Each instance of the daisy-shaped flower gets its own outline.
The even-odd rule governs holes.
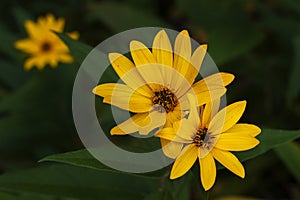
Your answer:
[[[216,176],[216,168],[214,159],[235,174],[243,178],[244,178],[245,174],[244,168],[238,159],[229,151],[241,151],[248,150],[254,147],[260,143],[255,137],[262,131],[255,125],[240,123],[237,124],[245,109],[246,101],[242,101],[231,104],[218,112],[219,102],[215,101],[206,105],[204,109],[200,109],[200,114],[197,109],[198,108],[195,96],[189,95],[189,99],[191,108],[188,119],[185,118],[173,124],[173,128],[165,128],[158,136],[164,137],[166,139],[182,144],[182,151],[176,159],[173,165],[170,176],[171,179],[175,179],[185,174],[194,164],[198,158],[200,165],[200,174],[202,184],[205,190],[209,190],[214,184]]]
[[[29,70],[35,66],[39,69],[43,69],[48,63],[52,67],[56,67],[58,64],[58,62],[67,63],[72,63],[73,59],[69,52],[68,47],[64,43],[53,31],[60,33],[63,32],[65,21],[62,17],[56,20],[52,14],[49,14],[45,17],[39,17],[37,23],[30,20],[25,21],[25,28],[29,35],[29,38],[19,40],[15,42],[15,47],[20,50],[21,50],[29,55],[29,58],[25,62],[24,66],[25,70]],[[76,31],[68,34],[72,39],[78,39],[79,35]]]
[[[114,128],[109,132],[113,135],[123,135],[138,132],[143,135],[146,135],[154,129],[168,126],[172,126],[172,123],[182,118],[183,111],[189,108],[186,93],[196,93],[200,105],[210,102],[213,98],[218,98],[226,92],[225,86],[229,84],[234,79],[233,75],[226,73],[220,73],[214,74],[193,84],[198,73],[206,52],[207,46],[203,45],[199,46],[192,54],[191,42],[187,31],[183,31],[178,34],[175,41],[174,51],[167,34],[164,30],[160,30],[154,38],[151,52],[143,43],[136,41],[131,41],[130,46],[130,51],[133,62],[122,54],[116,53],[110,53],[109,58],[113,68],[120,78],[123,83],[110,83],[102,84],[94,88],[94,94],[104,97],[103,102],[108,103],[136,114]],[[168,141],[162,139],[162,143]]]

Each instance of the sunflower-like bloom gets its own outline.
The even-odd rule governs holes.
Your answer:
[[[48,63],[52,67],[56,67],[58,64],[58,62],[67,63],[73,63],[73,58],[69,53],[69,49],[64,43],[54,32],[62,33],[64,28],[65,22],[63,18],[56,19],[52,14],[49,14],[45,17],[39,17],[37,23],[30,20],[25,20],[25,28],[29,35],[29,38],[19,40],[15,42],[15,48],[21,50],[29,55],[29,58],[25,62],[24,66],[25,70],[29,70],[35,66],[39,69],[43,69]],[[78,39],[79,35],[76,31],[68,34],[72,39]]]
[[[191,42],[187,31],[185,30],[179,33],[175,40],[174,51],[167,34],[164,30],[160,30],[156,35],[153,41],[151,52],[143,43],[134,40],[130,42],[130,51],[133,62],[122,54],[114,53],[109,53],[109,59],[115,71],[121,79],[123,83],[107,83],[99,85],[94,88],[93,93],[104,98],[102,102],[110,104],[129,111],[136,114],[127,120],[111,129],[110,133],[113,135],[123,135],[138,132],[142,135],[146,135],[154,129],[165,127],[171,127],[174,122],[182,118],[184,113],[189,107],[187,96],[188,93],[195,93],[198,99],[199,106],[209,102],[213,99],[218,98],[226,92],[225,86],[232,82],[234,78],[233,74],[225,73],[216,73],[201,80],[194,84],[195,79],[198,74],[207,49],[207,45],[201,45],[192,53]],[[161,139],[163,146],[169,141]]]
[[[202,184],[205,190],[209,190],[214,184],[216,176],[216,167],[214,159],[231,171],[242,178],[246,175],[244,169],[238,158],[228,151],[241,151],[248,150],[254,147],[260,143],[255,137],[261,132],[260,128],[251,124],[237,123],[244,111],[246,106],[246,101],[242,101],[234,103],[224,108],[218,112],[219,106],[219,100],[206,104],[204,110],[202,105],[200,108],[200,112],[198,112],[197,108],[196,98],[189,94],[190,107],[191,105],[190,112],[188,117],[174,123],[172,128],[164,128],[157,136],[170,140],[176,143],[180,143],[182,148],[181,152],[174,162],[170,176],[171,179],[175,179],[185,174],[194,164],[198,158],[200,165],[200,175]]]

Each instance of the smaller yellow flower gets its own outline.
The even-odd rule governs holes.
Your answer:
[[[67,63],[73,63],[73,57],[69,53],[69,49],[64,43],[53,31],[60,33],[62,33],[64,28],[65,21],[62,17],[56,20],[52,14],[49,14],[45,17],[39,17],[37,24],[30,20],[25,21],[25,27],[29,35],[29,38],[19,40],[15,42],[15,48],[19,49],[26,53],[30,56],[25,62],[24,66],[25,70],[29,70],[35,66],[39,69],[43,69],[48,63],[52,67],[56,67],[58,64],[58,62]],[[78,39],[79,35],[76,31],[68,34],[72,39]]]
[[[195,97],[189,94],[190,108],[190,112],[188,117],[174,123],[172,128],[164,128],[157,136],[182,145],[182,151],[176,159],[173,165],[170,176],[171,179],[175,179],[185,174],[194,164],[198,158],[200,165],[200,174],[202,184],[205,190],[209,190],[214,184],[216,176],[216,168],[214,159],[231,171],[244,179],[245,173],[244,169],[238,158],[228,151],[241,151],[248,150],[254,147],[260,143],[255,137],[261,132],[260,128],[254,125],[248,124],[236,124],[244,112],[246,105],[246,101],[237,102],[230,105],[218,112],[220,101],[217,100],[205,105],[204,109],[200,106],[200,114],[197,110],[197,103]]]

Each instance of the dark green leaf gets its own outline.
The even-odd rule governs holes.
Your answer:
[[[50,167],[41,167],[33,169],[12,173],[10,173],[0,176],[0,190],[5,191],[18,193],[18,192],[51,197],[54,199],[67,198],[71,198],[83,200],[88,199],[120,199],[121,196],[124,199],[141,199],[148,194],[157,188],[159,183],[159,179],[151,179],[138,177],[122,174],[117,174],[109,172],[100,172],[98,171],[70,166],[59,165],[55,165]]]
[[[44,158],[40,161],[42,162],[47,161],[51,161],[69,164],[71,165],[83,167],[104,171],[119,173],[123,174],[125,173],[111,168],[103,164],[96,159],[86,150],[80,150],[78,151],[65,153],[63,154],[52,155]],[[138,176],[145,177],[143,176],[150,177],[160,177],[166,173],[164,169],[158,171],[149,173],[141,174],[133,174],[134,176]]]
[[[88,45],[76,40],[71,39],[70,37],[62,33],[56,33],[64,42],[69,48],[71,53],[72,54],[74,58],[76,63],[81,64],[89,53],[91,52],[92,48],[93,47],[88,46]]]
[[[296,143],[288,143],[281,145],[274,149],[277,154],[287,167],[294,176],[298,181],[300,184],[300,148],[298,144]]]

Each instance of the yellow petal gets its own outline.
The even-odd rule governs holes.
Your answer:
[[[216,177],[216,169],[215,162],[211,153],[208,153],[207,156],[203,157],[204,158],[199,159],[200,167],[200,172],[201,180],[203,187],[205,190],[206,191],[208,190],[214,185]]]
[[[166,127],[162,129],[155,134],[156,137],[158,137],[171,141],[179,142],[184,143],[190,143],[192,142],[192,138],[188,136],[188,134],[192,134],[194,130],[191,129],[191,125],[190,127],[186,122],[185,124],[186,120],[187,119],[183,119],[183,120],[175,122],[174,124],[174,128],[170,127]]]
[[[97,95],[102,97],[115,95],[119,95],[121,96],[129,94],[133,94],[134,92],[134,90],[123,84],[111,83],[105,83],[107,84],[102,84],[97,86],[93,89],[93,93]]]
[[[212,152],[213,157],[221,164],[235,174],[243,178],[245,177],[245,171],[243,166],[237,158],[231,153],[227,151],[224,151],[213,148],[211,152]]]
[[[58,55],[58,58],[61,62],[66,63],[72,63],[74,61],[73,57],[69,54],[64,54],[62,53]]]
[[[43,37],[45,36],[40,33],[43,32],[39,26],[34,23],[34,22],[30,20],[26,20],[25,23],[25,27],[30,37],[35,39],[39,39]]]
[[[200,69],[206,53],[207,49],[207,45],[200,45],[194,52],[192,55],[190,62],[192,64],[190,64],[187,72],[185,76],[189,83],[192,84],[199,73]]]
[[[110,53],[109,55],[109,59],[115,71],[122,80],[130,87],[135,90],[139,88],[140,88],[139,92],[144,95],[147,96],[152,96],[152,92],[148,86],[140,87],[146,84],[146,83],[142,77],[137,70],[133,63],[126,57],[121,54],[117,53]]]
[[[36,58],[34,57],[30,58],[29,58],[25,61],[24,65],[24,69],[27,71],[33,68],[36,64]]]
[[[130,42],[130,48],[131,54],[135,64],[137,67],[143,65],[148,64],[152,64],[156,63],[155,59],[153,55],[149,49],[142,43],[134,40]]]
[[[218,111],[220,104],[220,98],[218,98],[214,100],[213,101],[206,104],[203,112],[202,120],[202,124],[204,127],[208,127],[208,125],[211,120],[216,114]]]
[[[184,76],[187,72],[187,70],[190,64],[191,52],[191,44],[189,35],[187,31],[186,30],[182,30],[178,35],[175,40],[174,51],[174,68]]]
[[[258,127],[252,124],[248,124],[241,123],[237,124],[232,127],[225,132],[223,133],[233,133],[242,135],[246,134],[244,135],[249,135],[253,137],[255,137],[259,134],[261,133],[261,129]]]
[[[197,100],[198,105],[203,105],[208,103],[214,100],[219,98],[226,93],[226,89],[224,86],[218,85],[214,85],[210,84],[208,87],[205,83],[206,82],[202,80],[196,83],[197,85],[194,84],[193,87],[193,92],[196,94]]]
[[[227,130],[235,125],[241,117],[245,109],[246,105],[246,101],[241,101],[234,103],[226,107],[216,114],[214,118],[211,121],[208,128],[210,133],[211,132],[217,134],[227,131]]]
[[[106,103],[113,105],[122,109],[130,111],[135,113],[139,113],[148,112],[153,108],[152,105],[152,100],[144,96],[140,95],[137,92],[136,95],[132,95],[120,96],[121,95],[108,96],[104,97],[103,102]]]
[[[79,36],[80,36],[79,32],[75,31],[72,32],[66,34],[68,35],[68,36],[74,40],[78,40]]]
[[[173,53],[171,44],[167,34],[165,31],[166,30],[162,30],[158,32],[154,39],[152,47],[152,51],[153,55],[156,60],[157,63],[167,66],[172,67],[173,65]]]
[[[164,128],[159,131],[154,135],[157,137],[158,137],[162,138],[166,140],[173,141],[173,140],[176,136],[176,130],[174,130],[174,129],[170,127],[165,127],[167,128]]]
[[[170,158],[175,159],[180,153],[182,149],[183,145],[183,143],[180,143],[172,141],[166,140],[162,138],[160,138],[162,149],[165,155]]]
[[[190,111],[189,115],[188,120],[191,124],[192,127],[196,130],[198,129],[200,121],[199,117],[199,113],[197,108],[198,108],[196,100],[196,97],[195,96],[191,94],[187,94],[188,96],[189,101],[190,105]]]
[[[34,40],[28,39],[22,39],[24,40],[20,40],[16,41],[14,45],[15,47],[16,48],[30,54],[35,54],[39,53],[40,49],[39,47],[39,43],[35,42]]]
[[[193,138],[198,128],[193,125],[191,121],[184,118],[185,119],[179,120],[181,121],[176,121],[173,125],[174,131],[175,129],[176,135],[182,140],[176,139],[174,140],[186,143],[191,143],[193,140]]]
[[[93,93],[100,96],[104,97],[103,101],[104,103],[108,103],[123,109],[138,113],[145,112],[147,112],[151,110],[153,105],[151,98],[146,97],[137,92],[133,91],[132,89],[127,86],[123,84],[108,83],[106,84],[102,84],[97,86],[93,89]]]
[[[219,72],[221,73],[216,73],[211,75],[207,77],[206,77],[193,85],[193,88],[197,89],[195,88],[203,87],[203,85],[206,85],[209,89],[212,84],[212,86],[215,85],[226,86],[231,83],[234,79],[234,75],[233,75],[229,73]]]
[[[224,133],[220,135],[216,144],[215,143],[215,147],[222,150],[231,151],[241,151],[248,150],[258,145],[259,143],[259,141],[255,138],[249,135],[242,135],[238,133]]]
[[[127,120],[120,124],[116,126],[110,131],[111,135],[124,135],[132,133],[137,132],[141,126],[145,126],[149,124],[150,123],[150,119],[146,117],[148,117],[149,113],[140,113],[136,114]]]
[[[145,126],[141,126],[139,129],[139,133],[142,135],[148,135],[153,129],[161,127],[165,124],[166,118],[166,114],[164,111],[163,113],[156,111],[152,111],[147,117],[150,122],[149,124]]]
[[[172,167],[171,173],[170,175],[170,179],[175,179],[182,176],[192,167],[196,160],[199,152],[199,148],[196,145],[192,144],[185,147],[180,154],[176,159]]]

